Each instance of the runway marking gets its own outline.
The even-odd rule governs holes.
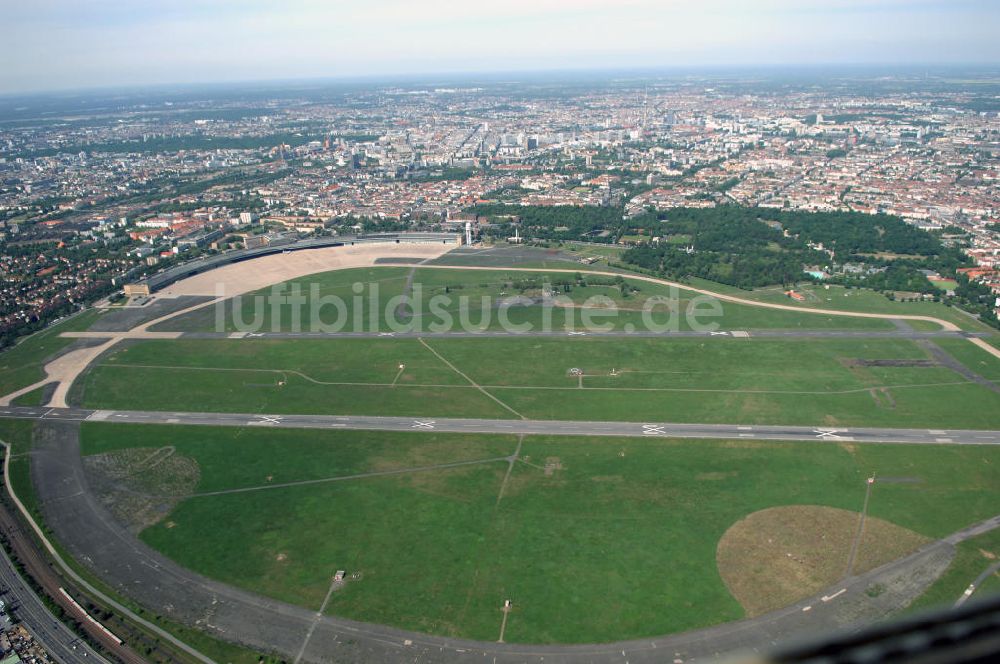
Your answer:
[[[927,429],[853,429],[781,427],[772,428],[743,425],[702,425],[706,428],[668,423],[621,422],[617,423],[584,421],[528,420],[446,419],[442,420],[395,417],[273,415],[205,412],[189,413],[170,411],[125,411],[70,409],[55,408],[46,419],[150,423],[248,427],[259,426],[310,429],[337,427],[364,430],[401,430],[500,433],[623,436],[654,436],[688,438],[732,438],[738,435],[748,438],[821,442],[850,442],[916,445],[1000,445],[1000,431],[956,431],[953,437],[936,439],[927,435]],[[39,419],[46,411],[34,409],[6,408],[6,416],[28,419]]]
[[[847,591],[846,587],[841,589],[831,595],[826,595],[820,598],[822,602],[828,602],[838,597]]]
[[[249,422],[249,424],[262,425],[271,424],[273,425],[280,424],[283,416],[279,415],[271,416],[261,415],[256,416],[262,419]]]

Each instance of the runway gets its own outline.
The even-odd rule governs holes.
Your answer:
[[[94,410],[74,408],[21,407],[0,407],[0,417],[73,422],[100,422],[141,424],[365,430],[493,434],[514,435],[640,437],[737,439],[789,441],[880,443],[889,444],[1000,445],[1000,431],[978,430],[913,429],[723,424],[694,424],[659,422],[624,422],[451,418],[423,418],[380,416],[305,415],[111,410]]]
[[[924,340],[948,338],[967,339],[985,337],[983,333],[960,332],[943,330],[935,331],[890,330],[886,331],[816,330],[764,330],[666,331],[621,330],[601,331],[567,330],[531,331],[524,332],[488,329],[480,331],[453,330],[437,332],[405,329],[397,331],[364,331],[342,332],[306,331],[296,332],[165,332],[140,334],[133,338],[231,339],[326,339],[349,338],[560,338],[652,338],[664,339],[685,338],[709,338],[713,339],[754,338],[778,339],[801,338],[836,339],[889,339]],[[69,332],[62,336],[76,338],[103,338],[109,335],[91,332],[77,333]],[[126,333],[119,336],[127,338],[134,337]]]

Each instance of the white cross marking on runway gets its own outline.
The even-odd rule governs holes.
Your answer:
[[[830,430],[824,429],[814,429],[814,433],[816,433],[818,438],[823,439],[839,439],[842,437],[838,435],[838,430],[834,429]]]
[[[434,428],[435,421],[431,420],[427,421],[415,420],[411,428],[430,429]]]
[[[272,416],[258,415],[262,419],[252,423],[257,424],[277,424],[281,422],[282,416]]]
[[[665,425],[644,424],[642,427],[644,435],[666,435],[666,432],[663,430]]]

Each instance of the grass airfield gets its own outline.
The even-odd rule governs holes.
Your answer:
[[[933,361],[916,342],[901,339],[585,338],[536,338],[192,339],[137,341],[112,351],[85,375],[75,392],[80,403],[92,408],[326,414],[598,420],[994,429],[1000,427],[1000,395]],[[946,346],[984,377],[1000,381],[1000,361],[958,338]]]
[[[869,508],[871,525],[858,541],[857,573],[897,558],[927,542],[994,514],[1000,501],[1000,448],[783,443],[765,441],[592,438],[194,427],[85,423],[82,432],[83,458],[91,481],[145,542],[196,572],[282,600],[318,610],[336,570],[347,570],[350,579],[332,593],[328,613],[440,635],[496,641],[505,599],[514,601],[504,640],[525,643],[604,642],[678,632],[753,616],[822,590],[843,576],[869,476],[878,476]],[[547,337],[193,338],[127,341],[100,359],[73,387],[73,401],[91,408],[458,417],[1000,429],[1000,394],[937,362],[923,343],[901,338],[770,338],[752,336],[755,330],[836,330],[890,332],[899,328],[884,320],[781,311],[724,303],[718,329],[749,331],[750,337]],[[646,299],[672,293],[665,287],[604,277],[430,269],[389,266],[324,273],[296,281],[301,292],[345,298],[347,316],[369,331],[389,331],[384,312],[399,311],[392,299],[411,291],[410,275],[427,296],[526,297],[532,304],[510,309],[511,322],[539,324],[546,290],[569,299],[565,309],[578,316],[588,298],[601,295],[621,310],[613,329],[639,324]],[[978,377],[1000,382],[1000,361],[960,338],[933,341]],[[216,329],[218,311],[209,308],[164,322],[159,331],[204,332]],[[979,559],[964,548],[954,570],[927,595],[945,600]],[[234,332],[233,315],[253,319],[253,297],[222,308],[222,331]],[[266,330],[289,331],[297,324],[288,311],[267,309],[259,322]],[[375,307],[356,307],[354,283],[379,283]],[[403,318],[409,327],[434,315],[426,301]],[[497,329],[494,308],[472,306],[473,317]],[[930,305],[897,312],[937,315]],[[884,305],[859,299],[859,312]],[[682,310],[694,296],[680,292]]]
[[[517,306],[515,297],[538,301],[545,296],[564,298],[570,306],[556,307],[551,318],[554,330],[582,328],[582,310],[590,298],[604,298],[589,303],[592,311],[606,310],[612,303],[619,314],[613,318],[595,315],[595,322],[611,325],[608,329],[622,331],[630,324],[636,329],[643,329],[642,308],[654,296],[675,299],[680,315],[676,316],[677,329],[684,331],[692,329],[684,314],[697,293],[622,277],[621,283],[614,277],[572,271],[572,265],[561,264],[557,269],[571,272],[441,269],[426,267],[383,267],[359,268],[320,274],[288,282],[227,301],[221,310],[213,307],[162,322],[153,330],[186,332],[237,331],[253,322],[263,331],[310,331],[316,326],[343,326],[343,331],[370,332],[464,330],[458,308],[463,297],[467,301],[468,321],[474,327],[489,330],[501,329],[496,303],[509,302],[505,315],[516,325],[530,324],[539,330],[543,323],[540,305]],[[699,320],[723,330],[769,329],[792,329],[894,330],[894,326],[886,320],[773,310],[722,301],[722,316],[704,315]],[[275,293],[285,294],[298,291],[306,301],[298,320],[294,319],[288,306],[273,308],[268,297]],[[397,327],[390,326],[388,319],[397,312],[393,300],[407,292],[415,297],[413,315],[396,317]],[[671,314],[664,305],[655,304],[653,308],[653,323],[666,325]],[[313,308],[329,296],[343,300],[343,314],[330,304]],[[432,311],[430,301],[433,297],[446,298],[449,302]],[[483,306],[483,298],[489,298],[492,305]],[[355,290],[357,284],[364,285],[360,293]],[[437,312],[450,314],[449,321]],[[412,271],[412,286],[406,289]]]
[[[774,601],[791,601],[819,590],[843,573],[869,476],[908,479],[874,486],[868,514],[892,528],[869,527],[860,543],[857,572],[892,559],[963,524],[991,516],[1000,500],[1000,449],[716,441],[527,437],[435,434],[239,429],[90,423],[82,427],[85,460],[132,451],[129,458],[161,458],[165,447],[198,465],[198,485],[140,533],[143,540],[184,565],[214,578],[313,609],[321,604],[334,570],[343,569],[357,576],[333,593],[329,613],[443,635],[496,640],[504,599],[515,601],[505,639],[512,642],[565,643],[610,641],[683,631],[759,613],[759,602],[741,603],[726,584],[744,578],[740,591],[757,597],[794,572],[797,583]],[[783,505],[804,516],[831,541],[818,549],[801,534],[802,520],[771,521],[774,548],[743,542],[744,557],[724,556],[719,542],[747,516]],[[122,491],[133,495],[172,485],[157,474],[170,473],[170,465],[144,467]],[[458,461],[469,465],[432,468]]]
[[[648,338],[631,337],[397,338],[261,339],[251,335],[236,339],[189,339],[133,342],[102,358],[75,387],[76,403],[98,408],[502,418],[558,419],[967,428],[1000,427],[1000,395],[935,362],[925,347],[909,339],[754,338],[754,330],[889,332],[899,329],[888,320],[773,310],[722,301],[720,317],[706,319],[722,330],[746,331],[750,337]],[[432,322],[450,320],[441,330],[462,330],[458,299],[468,302],[467,318],[485,330],[500,329],[497,303],[520,297],[523,304],[505,310],[512,324],[556,331],[578,330],[582,316],[617,308],[618,316],[597,318],[615,331],[645,330],[642,309],[655,297],[675,297],[684,313],[696,294],[648,283],[576,273],[445,270],[422,267],[376,266],[314,275],[281,285],[280,293],[302,292],[304,304],[296,315],[290,306],[269,306],[270,289],[162,322],[157,331],[237,331],[238,322],[256,321],[255,331],[300,331],[343,318],[347,330],[389,334],[391,330],[433,329]],[[981,377],[1000,380],[1000,362],[962,339],[941,340]],[[343,310],[311,306],[329,297],[341,298]],[[545,312],[541,302],[558,295],[564,304]],[[411,309],[399,308],[404,293],[416,297]],[[685,316],[676,315],[679,332],[692,329]],[[671,312],[654,309],[654,321],[663,324]],[[449,300],[436,309],[430,302],[436,297]],[[919,330],[934,325],[915,320]],[[552,327],[541,326],[547,315]]]

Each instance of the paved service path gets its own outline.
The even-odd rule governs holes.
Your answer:
[[[291,659],[301,652],[302,661],[375,662],[464,662],[531,663],[622,662],[643,663],[699,659],[742,650],[750,652],[769,650],[775,643],[813,632],[864,625],[888,616],[917,597],[949,566],[956,543],[1000,526],[1000,515],[933,543],[908,556],[870,572],[847,579],[815,596],[763,616],[676,635],[600,645],[546,646],[491,643],[437,637],[329,616],[317,616],[315,609],[297,607],[216,582],[177,565],[135,538],[113,519],[88,487],[80,454],[77,422],[41,421],[39,427],[54,429],[33,452],[32,474],[46,522],[72,555],[115,589],[165,617],[206,630],[219,637]],[[864,592],[877,584],[883,589],[875,598]]]
[[[346,416],[114,410],[102,410],[17,406],[0,406],[0,417],[69,422],[94,422],[278,428],[437,432],[518,435],[696,438],[805,441],[835,443],[849,442],[924,445],[1000,445],[1000,431],[980,430],[897,429],[885,428],[767,425],[658,423],[509,419],[439,418],[420,418],[385,416]]]

